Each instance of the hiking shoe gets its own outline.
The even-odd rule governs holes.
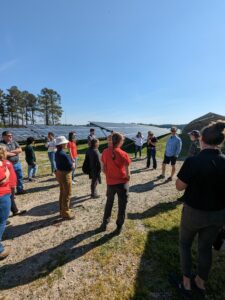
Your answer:
[[[165,179],[165,176],[161,174],[162,175],[160,175],[156,178],[161,179]]]
[[[2,260],[6,258],[10,253],[11,247],[9,246],[5,246],[4,249],[0,254],[0,260]]]
[[[6,226],[10,225],[11,223],[8,219],[6,222]]]

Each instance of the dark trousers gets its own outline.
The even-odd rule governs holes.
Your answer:
[[[135,159],[137,156],[138,151],[139,153],[140,158],[142,154],[142,147],[137,145],[135,145]]]
[[[97,194],[97,186],[99,182],[99,178],[97,177],[92,177],[91,182],[91,194],[92,196],[96,196]]]
[[[17,206],[15,202],[15,188],[12,188],[11,191],[11,211],[14,215],[15,214],[20,210],[17,208]]]
[[[114,202],[115,196],[117,193],[118,199],[118,212],[117,219],[116,223],[118,227],[122,227],[124,223],[125,219],[126,208],[128,200],[129,186],[127,182],[126,184],[122,184],[110,185],[107,186],[107,200],[104,213],[103,222],[104,224],[108,224],[110,220],[112,209]]]
[[[192,273],[192,254],[191,250],[194,239],[197,234],[198,238],[198,264],[197,262],[198,269],[197,273],[202,279],[206,281],[208,277],[212,262],[212,246],[220,229],[223,225],[225,221],[225,210],[219,211],[202,211],[194,209],[186,205],[184,205],[182,214],[180,230],[180,248],[181,264],[183,275],[190,278]]]
[[[147,149],[147,168],[149,168],[151,163],[151,157],[153,161],[153,169],[156,169],[157,168],[156,153],[156,149],[154,148],[151,148]]]

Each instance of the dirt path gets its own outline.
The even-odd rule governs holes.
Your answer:
[[[29,210],[26,215],[10,218],[12,225],[6,229],[4,244],[12,244],[12,253],[4,262],[0,262],[0,299],[14,300],[27,299],[95,299],[85,291],[85,285],[89,286],[94,279],[93,273],[102,272],[90,258],[90,254],[94,248],[107,242],[110,237],[110,233],[115,227],[115,215],[111,222],[106,236],[102,233],[98,233],[94,230],[101,224],[104,209],[106,188],[104,178],[103,184],[98,187],[101,198],[95,200],[89,199],[90,183],[87,177],[78,173],[79,182],[73,188],[72,205],[76,219],[59,223],[58,216],[58,185],[53,177],[42,177],[35,183],[26,183],[25,187],[29,193],[23,196],[17,196],[17,202],[20,208]],[[178,194],[175,188],[174,182],[165,184],[161,181],[154,181],[161,171],[144,170],[145,161],[138,161],[132,163],[132,177],[130,185],[130,196],[127,211],[131,214],[142,212],[158,203],[173,200]],[[138,262],[133,262],[133,269],[134,277],[137,270]],[[134,225],[141,231],[141,225],[137,220]],[[121,238],[125,238],[126,226]],[[178,168],[182,164],[178,162]]]

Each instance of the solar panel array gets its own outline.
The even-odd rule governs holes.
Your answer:
[[[142,133],[145,139],[146,140],[148,133],[148,131],[152,131],[156,137],[159,137],[167,134],[171,131],[169,129],[157,127],[155,126],[142,125],[133,123],[118,123],[100,122],[96,122],[92,121],[91,123],[90,121],[90,125],[96,126],[100,128],[104,129],[108,131],[114,131],[119,132],[125,135],[125,137],[129,138],[129,139],[133,140],[139,131]]]
[[[156,137],[162,136],[169,133],[169,129],[161,128],[153,126],[135,124],[133,123],[129,124],[125,123],[120,123],[98,122],[90,122],[90,126],[65,126],[59,125],[52,126],[40,125],[29,125],[25,127],[15,128],[0,128],[0,136],[3,131],[10,131],[14,134],[14,139],[20,142],[25,141],[28,137],[32,136],[37,140],[42,140],[47,138],[48,132],[53,132],[57,136],[63,135],[68,137],[69,132],[74,131],[77,133],[77,140],[85,140],[89,134],[90,128],[91,127],[95,128],[96,132],[96,136],[99,138],[103,138],[107,136],[110,131],[116,131],[124,134],[127,138],[132,139],[135,137],[138,131],[142,132],[142,133],[146,139],[148,131],[153,131]]]
[[[74,131],[77,133],[77,140],[83,140],[87,139],[88,134],[89,136],[90,127],[86,126],[62,126],[58,125],[54,126],[38,125],[28,125],[27,127],[15,128],[0,128],[0,134],[1,136],[3,131],[8,131],[12,132],[15,140],[19,142],[27,141],[26,140],[27,138],[31,136],[35,138],[35,140],[42,140],[46,138],[47,138],[48,132],[52,132],[57,136],[63,135],[67,137],[68,137],[69,132]],[[96,134],[98,138],[103,138],[106,136],[100,128],[96,127],[95,130],[96,130]]]

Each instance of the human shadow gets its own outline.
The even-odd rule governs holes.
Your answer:
[[[43,220],[34,221],[27,223],[14,226],[11,226],[7,227],[4,235],[4,239],[13,239],[20,236],[24,235],[33,231],[53,225],[62,222],[62,218],[59,217],[59,214],[58,216],[54,216]]]
[[[178,244],[179,230],[176,226],[169,230],[163,229],[156,231],[152,230],[149,231],[146,242],[144,251],[142,256],[137,274],[135,286],[135,292],[132,300],[150,299],[171,300],[176,300],[180,299],[176,292],[170,284],[168,280],[168,275],[172,272],[179,273],[179,257]]]
[[[81,257],[91,250],[104,244],[115,236],[114,232],[106,234],[98,239],[91,242],[87,244],[75,247],[78,244],[84,240],[90,238],[101,231],[98,229],[94,229],[78,235],[72,238],[65,241],[61,244],[55,247],[46,250],[37,254],[31,256],[17,263],[4,265],[0,269],[0,274],[2,274],[0,278],[0,290],[4,290],[23,285],[28,284],[36,280],[47,276],[58,267],[59,267]],[[17,271],[15,277],[15,270]]]
[[[166,181],[155,183],[159,180],[155,179],[157,180],[153,180],[142,184],[137,184],[130,187],[129,191],[135,193],[141,193],[146,192],[152,190],[158,186],[163,185],[167,183]]]
[[[58,182],[57,184],[54,184],[46,186],[41,186],[29,188],[26,189],[27,194],[28,193],[33,193],[40,192],[55,188],[59,186]]]
[[[137,174],[143,172],[148,172],[149,170],[149,169],[145,167],[143,168],[132,170],[131,169],[131,174]]]
[[[26,215],[35,216],[40,216],[51,215],[56,213],[59,212],[59,201],[55,201],[53,202],[45,203],[34,207],[29,210],[26,214]],[[73,208],[75,204],[78,204],[86,201],[90,199],[90,195],[84,195],[86,196],[72,197],[71,200],[71,205]]]
[[[142,212],[132,213],[128,213],[127,218],[133,220],[144,219],[148,218],[153,217],[160,213],[169,211],[176,208],[179,205],[181,205],[181,202],[177,200],[176,201],[170,202],[159,203],[156,205]]]

